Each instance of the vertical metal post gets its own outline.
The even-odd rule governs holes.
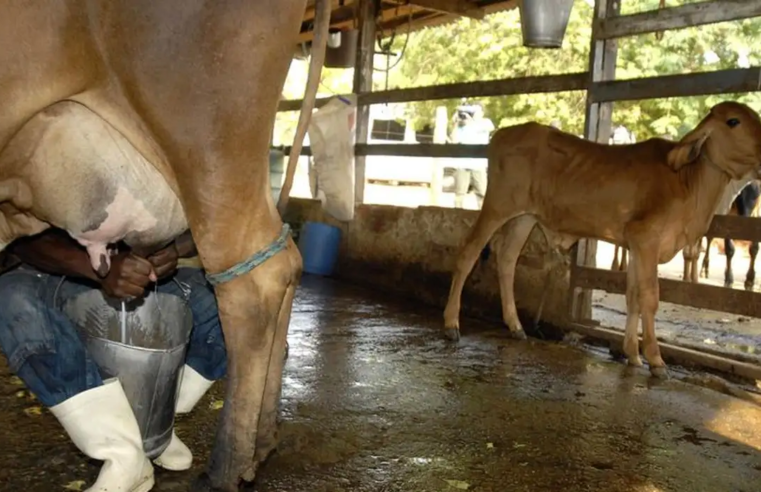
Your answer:
[[[354,71],[353,93],[358,94],[372,91],[373,62],[375,49],[376,32],[377,0],[360,0],[358,4],[359,13],[359,30],[357,56]],[[356,143],[361,144],[367,143],[370,127],[370,106],[363,105],[358,101],[356,125]],[[364,202],[364,196],[366,180],[366,158],[362,156],[355,156],[355,203],[360,204]]]
[[[619,15],[621,0],[596,0],[591,39],[585,125],[585,138],[602,143],[608,143],[612,132],[612,116],[613,102],[598,103],[593,101],[593,84],[602,81],[615,80],[615,75],[617,52],[617,43],[616,39],[608,40],[598,40],[596,34],[600,20]],[[579,241],[578,247],[573,250],[572,254],[570,318],[574,321],[591,319],[591,291],[576,288],[574,284],[574,268],[579,265],[595,267],[596,263],[597,241],[592,239],[584,239]]]

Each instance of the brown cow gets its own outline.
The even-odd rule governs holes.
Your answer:
[[[458,256],[444,315],[446,336],[458,340],[460,301],[464,282],[480,252],[497,229],[507,222],[508,228],[503,251],[499,252],[499,272],[504,320],[514,337],[526,337],[516,312],[513,283],[517,259],[533,227],[538,224],[546,231],[558,234],[556,241],[566,248],[582,237],[599,239],[630,248],[630,260],[627,278],[627,316],[624,350],[630,364],[640,366],[637,327],[641,315],[643,330],[644,354],[654,375],[667,376],[656,338],[654,322],[658,304],[658,264],[668,262],[686,245],[693,244],[707,231],[717,204],[730,180],[758,172],[761,164],[761,122],[757,113],[744,104],[725,102],[715,106],[696,128],[677,143],[657,138],[630,145],[609,145],[594,143],[537,123],[529,123],[503,128],[494,134],[488,148],[488,187],[483,207]]]
[[[229,276],[219,278],[215,289],[228,352],[227,395],[204,487],[236,491],[241,479],[252,480],[258,464],[274,446],[285,342],[294,292],[301,274],[301,258],[275,208],[269,188],[268,147],[280,97],[305,12],[307,0],[162,0],[63,0],[55,2],[32,0],[5,2],[0,22],[0,190],[0,250],[20,236],[37,233],[52,225],[66,230],[89,250],[94,268],[102,274],[110,268],[106,245],[122,240],[147,254],[170,242],[189,225],[205,269],[213,275],[235,267]],[[329,0],[318,0],[311,67],[295,145],[299,148],[311,114],[325,52],[330,9]],[[272,253],[256,266],[242,264],[264,249]]]

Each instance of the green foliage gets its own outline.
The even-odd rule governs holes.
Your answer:
[[[494,14],[481,21],[464,18],[452,24],[422,30],[411,35],[402,62],[390,74],[391,87],[415,87],[440,84],[587,71],[593,9],[584,1],[576,0],[561,50],[528,49],[522,46],[518,9]],[[761,53],[754,42],[761,36],[761,18],[742,21],[709,25],[663,33],[661,41],[653,33],[619,40],[616,79],[623,79],[682,73],[719,70],[759,64]],[[620,102],[614,105],[614,125],[622,124],[634,132],[638,140],[654,136],[679,137],[703,117],[709,107],[721,100],[740,100],[761,110],[761,94],[746,94]],[[586,95],[584,91],[549,94],[529,94],[481,99],[487,114],[498,127],[532,120],[547,123],[557,120],[563,129],[580,135],[583,131]],[[446,105],[450,116],[460,100],[413,103],[408,105],[408,114],[418,130],[432,124],[436,106]],[[658,0],[624,0],[624,14],[658,8]],[[393,50],[399,53],[405,40],[403,34],[397,37]],[[386,61],[379,55],[375,65],[384,66]],[[677,3],[670,0],[666,5],[673,6]]]

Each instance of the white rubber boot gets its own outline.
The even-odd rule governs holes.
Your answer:
[[[87,456],[104,462],[96,482],[84,492],[148,492],[154,487],[154,470],[144,452],[141,434],[134,414],[118,379],[114,378],[103,382],[102,386],[83,392],[49,409],[62,425],[75,445]]]
[[[188,365],[184,365],[183,376],[182,376],[176,409],[176,414],[185,414],[190,412],[215,382],[206,379]],[[189,448],[185,445],[173,431],[170,443],[163,453],[153,461],[155,464],[165,469],[172,471],[183,471],[189,469],[192,464],[192,453]]]

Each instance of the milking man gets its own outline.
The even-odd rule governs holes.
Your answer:
[[[88,456],[105,462],[91,491],[143,491],[140,479],[151,465],[144,452],[138,424],[120,383],[116,378],[104,381],[72,323],[61,309],[67,301],[89,289],[100,288],[109,296],[122,299],[142,297],[153,288],[155,278],[158,292],[182,296],[180,284],[190,290],[189,305],[192,312],[193,325],[176,408],[178,414],[189,412],[216,381],[225,375],[227,364],[226,352],[214,292],[198,268],[178,267],[178,259],[195,256],[195,246],[188,231],[159,252],[143,257],[123,247],[111,259],[111,270],[101,279],[93,269],[86,250],[61,230],[51,229],[38,235],[18,240],[9,247],[8,252],[13,263],[0,277],[0,345],[13,371],[60,422],[76,446]],[[169,446],[154,462],[165,469],[177,471],[189,469],[192,461],[191,450],[173,433]]]

